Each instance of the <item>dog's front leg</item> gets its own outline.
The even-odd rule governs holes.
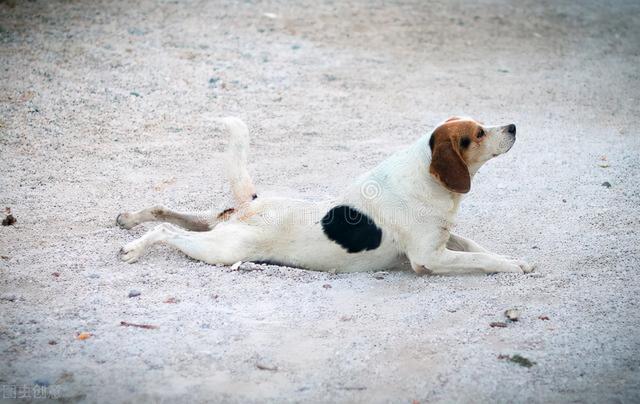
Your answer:
[[[478,252],[487,253],[491,254],[491,252],[472,240],[456,234],[450,232],[450,235],[446,245],[448,249],[455,251]]]
[[[522,265],[526,267],[534,268],[536,264],[532,265],[529,265],[522,261],[516,258],[511,257],[507,255],[493,253],[472,240],[456,234],[450,232],[450,236],[447,242],[446,247],[451,250],[455,251],[478,252],[485,253],[497,256],[508,260],[517,262]]]
[[[508,272],[517,273],[527,273],[532,271],[533,267],[523,262],[508,259],[491,253],[479,252],[454,251],[444,248],[440,250],[421,254],[409,253],[408,256],[411,262],[412,268],[418,273],[439,274],[437,275],[481,272],[486,273]]]

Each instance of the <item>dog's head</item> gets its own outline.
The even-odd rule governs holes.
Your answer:
[[[470,189],[471,175],[477,171],[482,164],[494,157],[507,152],[515,144],[516,134],[516,128],[514,124],[499,126],[485,126],[475,120],[468,118],[452,117],[436,128],[431,136],[429,143],[432,156],[429,171],[438,181],[451,191],[459,193],[467,193]]]

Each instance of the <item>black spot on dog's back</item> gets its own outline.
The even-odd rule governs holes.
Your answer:
[[[370,217],[354,208],[345,205],[341,205],[333,208],[323,217],[321,222],[325,235],[330,239],[344,248],[350,253],[355,253],[367,250],[373,250],[380,246],[382,237],[382,231],[374,222]]]

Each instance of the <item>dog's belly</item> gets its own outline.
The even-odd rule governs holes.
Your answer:
[[[397,265],[400,256],[397,249],[390,240],[386,240],[383,235],[383,240],[377,248],[358,252],[349,252],[343,247],[331,240],[324,234],[318,225],[305,231],[293,233],[288,237],[281,237],[265,242],[265,246],[256,251],[256,260],[269,261],[312,270],[343,272],[373,271],[392,268]]]
[[[371,271],[391,268],[397,266],[401,256],[393,236],[371,223],[365,215],[349,210],[346,214],[349,220],[344,223],[345,208],[334,210],[336,204],[331,202],[317,203],[295,200],[274,199],[262,201],[253,206],[255,214],[247,221],[260,235],[247,257],[247,261],[262,261],[278,263],[312,270],[346,272]],[[330,212],[335,215],[329,217]]]

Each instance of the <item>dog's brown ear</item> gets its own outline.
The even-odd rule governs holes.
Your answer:
[[[432,157],[429,169],[430,173],[442,183],[445,187],[451,191],[459,193],[467,193],[470,189],[471,178],[466,164],[460,153],[459,149],[450,136],[439,136],[435,139],[435,133],[432,138],[434,141],[432,144]]]

